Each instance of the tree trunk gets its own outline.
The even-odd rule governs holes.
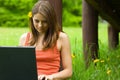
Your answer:
[[[118,38],[119,35],[117,30],[115,29],[114,28],[112,25],[109,25],[108,28],[108,39],[109,45],[109,49],[113,49],[116,48],[119,43],[119,36]]]
[[[48,1],[53,5],[57,18],[57,20],[61,28],[62,31],[62,0],[46,0]]]
[[[98,56],[98,12],[93,9],[89,4],[87,4],[85,0],[83,0],[83,4],[82,2],[83,6],[83,7],[82,11],[83,9],[82,14],[83,18],[82,23],[83,39],[83,48],[84,56],[86,67],[90,66],[89,65],[89,61],[90,63],[91,59],[96,59]]]

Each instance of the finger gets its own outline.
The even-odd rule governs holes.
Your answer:
[[[44,80],[45,76],[46,75],[39,75],[38,78],[38,80]]]
[[[41,80],[45,80],[45,76],[44,78]]]
[[[51,79],[48,75],[47,77],[46,75],[45,80],[54,80],[52,79]]]
[[[45,80],[49,80],[46,76],[45,79]]]

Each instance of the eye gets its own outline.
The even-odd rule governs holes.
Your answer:
[[[37,23],[39,23],[39,20],[35,19],[34,21]]]
[[[47,21],[45,20],[43,20],[42,23],[47,23]]]

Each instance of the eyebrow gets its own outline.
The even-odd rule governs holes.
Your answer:
[[[42,21],[48,21],[45,19],[40,20],[36,18],[32,18],[35,20]]]

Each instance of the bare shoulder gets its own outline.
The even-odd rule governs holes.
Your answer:
[[[27,33],[25,33],[21,35],[20,39],[25,39],[27,35]]]
[[[23,33],[25,34],[22,34],[19,41],[19,45],[22,46],[23,46],[27,36],[27,33]]]
[[[62,32],[60,32],[59,37],[61,39],[68,39],[68,35],[66,33]]]
[[[70,43],[69,38],[67,34],[63,32],[60,32],[59,34],[58,45],[58,49],[59,51],[63,50],[63,48],[67,48],[69,45]],[[66,47],[66,46],[67,46],[67,47]]]
[[[66,33],[62,32],[60,32],[59,37],[59,39],[61,43],[61,45],[69,44],[70,42],[69,37]]]

